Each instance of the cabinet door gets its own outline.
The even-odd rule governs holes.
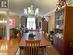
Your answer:
[[[64,9],[62,9],[55,12],[55,31],[54,44],[55,48],[59,51],[58,52],[62,55],[64,47],[64,41],[63,43],[64,38],[63,40],[64,35],[63,37],[64,24]]]

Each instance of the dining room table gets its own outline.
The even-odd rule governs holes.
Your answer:
[[[40,32],[35,31],[31,31],[33,32],[24,33],[22,39],[21,37],[20,46],[24,46],[25,48],[26,44],[26,40],[40,40],[40,46],[42,50],[42,55],[46,54],[45,53],[46,46],[51,46],[51,42],[45,38],[44,34],[41,30]],[[31,37],[30,39],[29,34],[33,34],[34,35],[32,39]]]

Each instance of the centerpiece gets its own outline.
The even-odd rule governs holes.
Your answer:
[[[30,33],[29,36],[29,38],[34,38],[35,35],[32,33]]]

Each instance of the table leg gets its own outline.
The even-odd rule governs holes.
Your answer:
[[[44,53],[45,51],[44,52],[45,48],[46,47],[42,47],[42,55],[46,54]]]

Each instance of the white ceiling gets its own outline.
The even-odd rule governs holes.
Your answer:
[[[56,6],[57,0],[9,0],[9,8],[13,11],[19,14],[23,15],[24,11],[24,8],[30,7],[30,5],[33,5],[34,9],[37,8],[39,8],[40,12],[40,15],[43,15],[49,12],[50,11],[51,11],[56,8]]]

